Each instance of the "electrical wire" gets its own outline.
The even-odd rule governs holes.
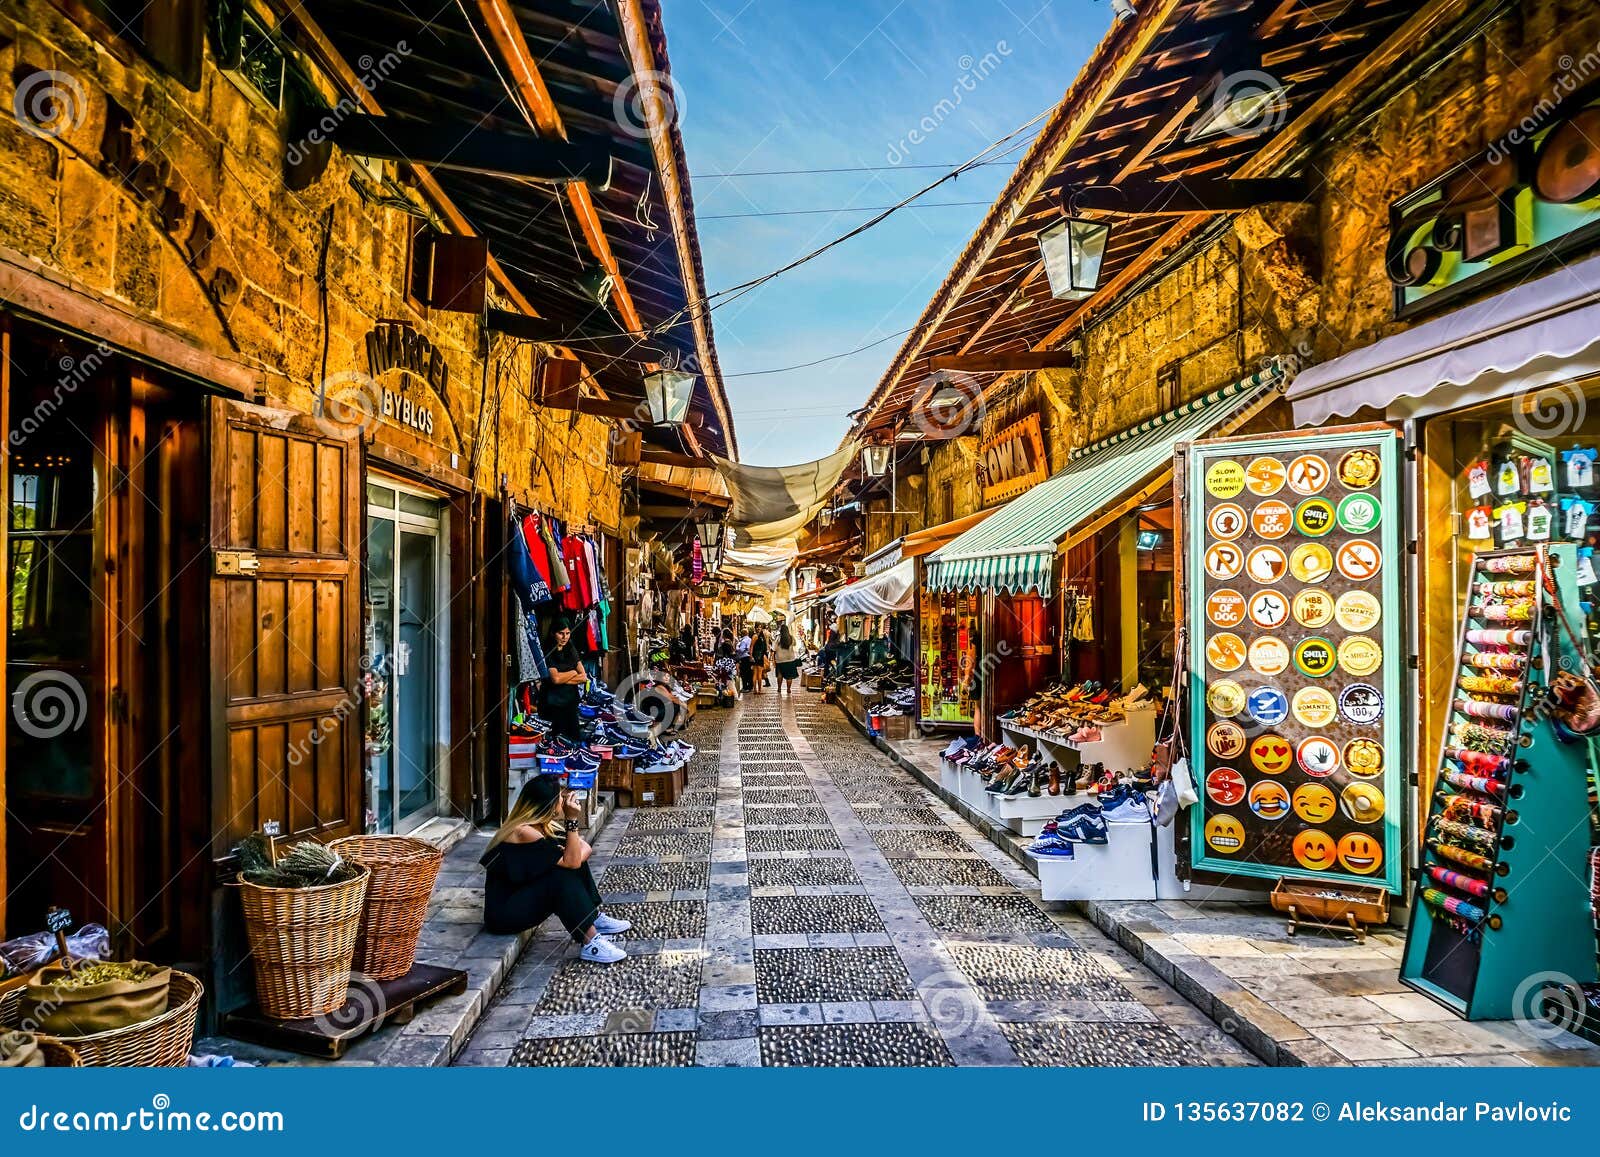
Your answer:
[[[721,220],[728,219],[837,214],[855,212],[878,212],[895,206],[850,206],[827,208],[762,211],[719,214],[697,215],[697,221]],[[983,206],[992,205],[992,200],[941,202],[918,204],[917,209]]]
[[[724,379],[771,375],[807,368],[844,358],[874,348],[891,340],[905,336],[913,331],[913,327],[886,336],[847,351],[822,357],[814,360],[789,366],[721,375]]]

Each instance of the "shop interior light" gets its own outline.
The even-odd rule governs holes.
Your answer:
[[[647,375],[644,379],[644,386],[652,423],[659,426],[665,425],[674,426],[682,424],[688,414],[696,378],[694,374],[664,368]]]
[[[1264,129],[1270,129],[1278,115],[1286,107],[1287,85],[1261,70],[1252,70],[1242,75],[1248,80],[1219,87],[1186,136],[1188,143],[1220,137],[1261,136]]]
[[[866,475],[873,478],[882,478],[888,471],[893,451],[892,445],[886,443],[863,446],[862,456],[863,470]]]
[[[1052,296],[1057,299],[1071,301],[1085,300],[1095,292],[1100,282],[1101,270],[1112,229],[1109,223],[1068,216],[1039,234],[1039,243]]]
[[[1157,530],[1142,530],[1137,531],[1136,548],[1141,551],[1153,551],[1159,549],[1161,542],[1161,532]]]

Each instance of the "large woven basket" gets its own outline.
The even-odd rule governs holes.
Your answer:
[[[241,879],[239,887],[254,970],[257,999],[263,1013],[279,1019],[299,1019],[329,1013],[341,1007],[347,999],[354,948],[371,871],[363,868],[359,876],[344,882],[312,888],[266,888]]]
[[[82,1057],[75,1048],[58,1038],[46,1036],[36,1037],[38,1046],[45,1058],[46,1067],[83,1067]]]
[[[329,847],[343,858],[372,871],[354,957],[354,969],[378,980],[395,979],[408,973],[414,964],[418,940],[427,915],[427,906],[442,864],[443,852],[435,846],[414,838],[389,835],[350,836],[332,842]]]
[[[62,1048],[76,1055],[78,1065],[96,1067],[185,1067],[192,1044],[199,1005],[204,993],[203,985],[193,976],[174,969],[171,978],[167,1011],[145,1022],[98,1034],[40,1039],[41,1047],[47,1046],[47,1063],[52,1066],[71,1066],[74,1062],[62,1056]],[[23,989],[15,988],[0,996],[0,1027],[19,1027]]]

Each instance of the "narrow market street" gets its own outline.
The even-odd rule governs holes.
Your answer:
[[[542,929],[456,1063],[493,1066],[738,1065],[1248,1065],[1254,1060],[1200,1012],[1080,917],[1044,911],[1035,881],[869,743],[819,694],[781,698],[770,689],[727,711],[702,712],[686,735],[699,749],[690,766],[687,794],[672,808],[620,810],[596,846],[593,865],[610,913],[635,925],[620,940],[630,958],[605,968],[581,961],[554,920]]]

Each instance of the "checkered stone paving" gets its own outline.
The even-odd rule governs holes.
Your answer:
[[[633,956],[614,964],[601,966],[573,958],[562,962],[535,1008],[535,1014],[608,1013],[620,1009],[693,1007],[699,1000],[701,961],[699,952],[678,951],[651,955]]]
[[[944,827],[946,822],[933,809],[925,807],[862,806],[855,809],[860,820],[867,827],[905,826],[912,827]]]
[[[901,883],[909,887],[955,886],[966,887],[1007,887],[1007,879],[993,866],[980,858],[940,858],[914,859],[894,858],[889,860],[889,866]]]
[[[931,926],[942,933],[985,936],[999,933],[1056,932],[1058,926],[1042,911],[1025,897],[1018,895],[942,896],[920,895],[915,897],[915,902]]]
[[[822,933],[850,933],[883,931],[883,921],[868,897],[862,896],[833,896],[799,895],[795,896],[755,896],[751,901],[753,931],[757,935],[776,935]]]
[[[705,862],[683,862],[655,865],[618,865],[607,868],[597,882],[603,894],[664,892],[703,889],[707,887],[710,865]]]
[[[616,854],[620,858],[637,857],[661,857],[666,856],[701,857],[709,856],[711,849],[711,834],[705,833],[664,832],[651,834],[626,835],[618,843]]]
[[[746,831],[746,847],[748,852],[827,851],[843,849],[838,836],[831,828],[751,828]]]
[[[947,829],[926,829],[912,830],[878,829],[872,832],[873,839],[886,854],[936,853],[960,852],[969,853],[973,850],[958,832]]]
[[[1090,952],[1079,949],[949,943],[947,947],[963,973],[968,976],[987,1001],[1130,1001],[1135,998]]]
[[[623,941],[701,939],[706,933],[706,904],[700,901],[662,901],[652,902],[606,903],[604,911],[611,917],[631,922],[633,927],[622,935]]]
[[[886,948],[758,949],[754,952],[759,1000],[764,1004],[795,1004],[858,1001],[915,1001],[917,993],[907,970],[894,949]]]
[[[762,1065],[772,1067],[942,1067],[954,1064],[949,1050],[937,1032],[923,1025],[904,1023],[818,1024],[762,1027],[759,1036]]]
[[[1163,1024],[1037,1022],[1001,1024],[1001,1029],[1025,1064],[1031,1066],[1122,1066],[1137,1058],[1138,1064],[1153,1066],[1203,1066],[1208,1062],[1190,1042]]]
[[[631,1033],[596,1036],[524,1039],[512,1050],[509,1065],[521,1067],[642,1067],[689,1066],[695,1063],[696,1034],[692,1032],[671,1032],[667,1033]]]
[[[809,887],[858,885],[860,880],[850,860],[844,857],[815,857],[802,859],[786,858],[752,859],[747,863],[751,888],[786,887]]]
[[[641,809],[637,810],[629,822],[627,830],[630,833],[664,831],[682,829],[709,829],[713,826],[714,808],[669,807]]]
[[[814,791],[809,788],[793,787],[766,788],[754,787],[747,784],[743,790],[746,803],[751,805],[774,804],[787,804],[803,806],[819,806],[819,801]]]
[[[957,814],[935,806],[939,797],[860,737],[835,707],[766,697],[700,716],[686,736],[701,749],[690,761],[689,786],[669,807],[624,809],[597,839],[593,865],[610,914],[633,925],[613,940],[629,957],[604,968],[584,961],[553,919],[537,932],[457,1059],[460,1064],[539,1066],[708,1065],[887,1066],[1237,1062],[1243,1050],[1220,1030],[1196,1026],[1197,1011],[1082,918],[1045,913],[1016,870]],[[786,738],[797,716],[804,741]]]
[[[794,827],[814,827],[827,826],[830,822],[826,813],[821,807],[765,806],[746,806],[744,813],[746,828],[771,826]]]

